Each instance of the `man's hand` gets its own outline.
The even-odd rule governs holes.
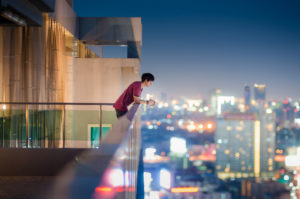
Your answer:
[[[154,100],[150,99],[148,105],[150,106],[154,106],[156,102]]]

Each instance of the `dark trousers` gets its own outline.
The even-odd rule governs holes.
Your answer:
[[[122,111],[115,109],[117,118],[119,118],[127,113],[127,111]]]

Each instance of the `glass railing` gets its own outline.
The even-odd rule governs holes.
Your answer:
[[[76,158],[75,162],[67,166],[60,174],[46,198],[82,199],[80,198],[93,199],[128,199],[137,198],[136,193],[139,189],[143,190],[143,184],[137,184],[142,181],[138,177],[138,172],[144,173],[143,171],[138,169],[142,161],[140,154],[141,144],[140,136],[139,117],[137,112],[138,108],[137,103],[131,107],[128,113],[119,119],[107,135],[103,140],[100,150],[89,150],[78,156]]]
[[[98,148],[101,144],[102,139],[106,136],[108,131],[112,128],[112,126],[117,120],[111,103],[29,103],[7,102],[0,102],[0,148]]]

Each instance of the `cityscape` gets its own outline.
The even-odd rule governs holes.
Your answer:
[[[102,1],[98,0],[0,0],[0,199],[300,199],[300,94],[299,90],[300,58],[300,0],[279,1],[201,0]]]
[[[213,89],[210,93],[210,99],[171,98],[165,92],[158,96],[147,95],[147,99],[156,99],[158,104],[154,107],[145,107],[142,113],[142,130],[145,168],[144,175],[146,198],[203,198],[207,199],[222,198],[226,199],[255,198],[266,198],[270,199],[281,198],[299,198],[300,170],[300,102],[287,97],[284,101],[274,100],[270,101],[266,100],[267,86],[263,84],[241,86],[242,99],[234,96],[228,96],[219,89]]]

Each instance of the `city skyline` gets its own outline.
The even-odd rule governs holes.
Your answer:
[[[142,17],[143,31],[143,38],[141,68],[141,72],[151,72],[157,77],[153,87],[146,91],[158,95],[162,92],[166,92],[168,96],[177,97],[182,96],[207,98],[210,90],[217,87],[222,90],[224,95],[232,95],[242,97],[244,85],[249,85],[253,94],[253,84],[266,84],[266,99],[275,99],[282,100],[288,96],[296,100],[300,98],[299,86],[300,59],[299,55],[300,49],[300,3],[296,1],[275,1],[271,3],[267,1],[259,1],[243,2],[232,0],[224,2],[220,1],[209,2],[205,1],[187,1],[183,2],[175,1],[150,1],[142,3],[138,1],[122,2],[100,2],[92,0],[74,0],[74,8],[79,16],[99,16],[132,17]]]

